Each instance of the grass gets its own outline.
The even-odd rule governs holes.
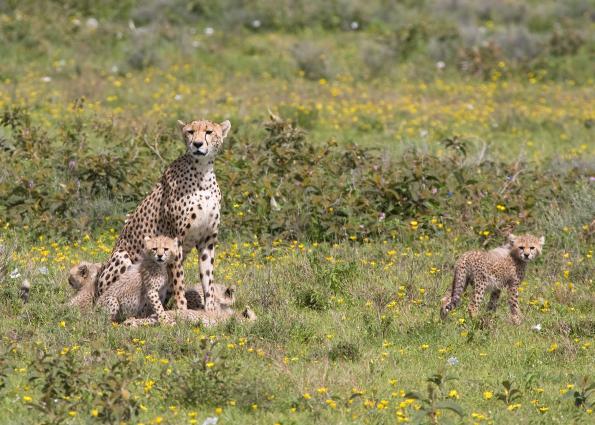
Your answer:
[[[260,317],[255,324],[233,323],[203,330],[188,327],[133,329],[112,326],[98,313],[79,314],[62,305],[71,293],[63,277],[70,258],[106,258],[98,247],[109,246],[115,234],[98,241],[91,239],[77,246],[41,243],[26,267],[26,255],[16,255],[13,265],[33,281],[30,304],[23,305],[18,298],[18,279],[7,279],[0,309],[5,319],[0,326],[3,337],[5,382],[0,420],[21,417],[24,423],[40,419],[34,406],[50,387],[63,388],[49,377],[71,357],[82,374],[76,379],[80,388],[65,393],[76,401],[60,400],[53,409],[69,423],[83,423],[100,419],[111,406],[95,394],[96,386],[109,376],[116,381],[116,391],[126,391],[138,406],[132,423],[187,423],[215,415],[224,423],[310,423],[322,421],[337,423],[394,423],[399,417],[413,419],[421,404],[404,395],[411,391],[425,392],[426,378],[436,373],[457,378],[446,383],[440,397],[457,403],[465,414],[462,419],[443,411],[444,419],[464,423],[529,423],[538,418],[548,423],[588,422],[588,414],[562,395],[577,388],[579,377],[590,376],[593,360],[592,275],[592,251],[585,246],[567,251],[547,244],[543,256],[530,266],[521,292],[524,323],[516,328],[508,320],[505,296],[494,318],[484,314],[478,321],[470,321],[462,305],[444,324],[438,319],[439,300],[450,283],[453,260],[465,248],[450,231],[428,239],[412,228],[407,235],[386,241],[329,245],[276,242],[267,246],[256,241],[235,244],[225,243],[219,250],[218,281],[238,286],[238,306],[251,305]],[[496,399],[505,380],[520,390],[520,397],[508,403]],[[56,362],[36,372],[38,351],[54,354]],[[124,360],[129,363],[121,374],[114,376],[110,366]],[[195,260],[187,266],[191,282],[198,279]],[[203,372],[197,372],[205,357],[215,364]]]
[[[594,382],[593,256],[593,82],[590,67],[592,28],[587,2],[463,2],[457,8],[444,2],[401,2],[388,12],[382,2],[352,0],[347,5],[259,0],[252,7],[230,0],[206,8],[202,2],[27,2],[0,4],[0,119],[0,201],[0,247],[0,407],[0,423],[60,423],[201,424],[210,416],[224,424],[383,423],[591,423],[594,400],[586,388]],[[181,153],[174,130],[176,119],[231,119],[232,136],[217,164],[221,181],[231,181],[222,224],[225,237],[217,251],[217,283],[237,285],[238,308],[252,306],[259,318],[254,324],[231,322],[209,330],[185,326],[133,329],[115,326],[97,312],[80,313],[63,305],[71,294],[65,279],[70,266],[82,260],[106,260],[125,214],[159,176],[159,170]],[[444,322],[439,321],[439,302],[450,283],[455,258],[466,250],[499,245],[509,230],[546,236],[543,256],[530,265],[521,289],[522,326],[513,326],[508,319],[505,294],[496,315],[470,320],[463,305]],[[249,147],[263,149],[272,138],[263,125],[270,110],[302,128],[269,152],[253,155]],[[384,178],[398,191],[408,190],[414,216],[380,198],[390,195]],[[322,152],[330,139],[334,156],[311,164],[307,152]],[[372,167],[339,168],[362,155],[376,162]],[[30,303],[18,299],[22,280],[31,280]],[[190,282],[197,281],[197,262],[192,256],[186,267]],[[462,157],[444,146],[446,138],[467,151]],[[299,184],[300,170],[309,175],[307,199]],[[274,168],[276,163],[292,164],[295,176]],[[393,216],[370,210],[369,205],[384,205]],[[301,230],[297,241],[290,237],[292,228],[325,230]],[[248,170],[267,164],[266,176]],[[268,209],[273,194],[281,208]],[[380,172],[398,166],[400,173]],[[328,167],[309,173],[308,167]]]

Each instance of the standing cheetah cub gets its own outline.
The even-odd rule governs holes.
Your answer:
[[[470,283],[474,286],[473,296],[468,306],[469,314],[475,317],[486,290],[491,291],[491,297],[487,308],[492,311],[496,309],[501,292],[504,287],[508,288],[511,319],[514,324],[520,324],[521,316],[518,301],[518,287],[524,277],[526,264],[537,257],[541,252],[545,240],[543,236],[539,238],[529,234],[520,236],[510,234],[507,244],[489,251],[470,251],[463,254],[456,263],[451,291],[442,299],[441,318],[445,319],[449,312],[458,305],[462,294]]]
[[[97,304],[109,313],[113,321],[124,318],[133,317],[145,317],[154,312],[160,321],[171,323],[171,319],[165,314],[163,304],[170,282],[168,268],[177,258],[179,251],[179,246],[177,238],[172,239],[165,236],[157,236],[151,237],[145,236],[145,250],[141,261],[132,265],[99,298]]]

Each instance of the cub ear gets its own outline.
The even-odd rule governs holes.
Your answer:
[[[224,138],[228,135],[229,131],[231,128],[231,124],[229,120],[226,120],[221,123],[220,124],[222,131],[222,138]]]
[[[511,245],[514,244],[514,243],[517,238],[518,237],[514,235],[515,234],[512,234],[512,233],[508,235],[508,241]]]
[[[182,131],[183,129],[186,125],[183,121],[179,120],[177,120],[177,122],[178,128]]]
[[[546,237],[542,236],[539,238],[539,242],[542,247],[543,247],[543,246],[545,242],[545,238]]]
[[[149,236],[148,234],[144,236],[144,239],[145,245],[146,247],[151,239],[150,234]]]
[[[80,266],[79,267],[79,271],[80,275],[84,278],[87,276],[89,272],[88,267],[87,265],[82,265]]]

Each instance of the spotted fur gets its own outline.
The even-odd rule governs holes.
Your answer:
[[[110,257],[98,280],[98,293],[102,294],[119,280],[130,265],[141,259],[144,235],[165,235],[179,240],[183,249],[169,267],[177,309],[187,309],[187,301],[185,297],[183,263],[192,249],[196,248],[199,256],[199,268],[201,283],[203,288],[205,309],[212,311],[216,309],[213,272],[220,213],[221,193],[217,183],[214,171],[214,159],[231,127],[230,121],[225,121],[220,124],[208,121],[194,121],[188,124],[178,121],[187,150],[185,154],[173,162],[165,171],[160,181],[129,217],[118,239]]]
[[[169,310],[165,312],[171,322],[186,322],[195,325],[199,325],[208,327],[223,323],[234,317],[239,320],[246,321],[253,321],[257,318],[255,313],[248,307],[241,312],[237,312],[230,308],[222,306],[214,311],[196,310]],[[123,325],[132,327],[143,326],[153,326],[159,324],[159,320],[157,316],[153,315],[146,318],[133,318],[125,320]]]
[[[168,265],[172,264],[178,256],[180,249],[177,239],[164,236],[145,236],[145,249],[142,260],[138,263],[132,265],[120,276],[119,280],[101,295],[97,301],[97,305],[109,313],[113,321],[118,321],[131,317],[146,317],[154,313],[159,320],[166,322],[170,321],[165,312],[163,304],[170,282],[168,271]]]
[[[84,261],[77,265],[72,267],[69,273],[68,282],[75,291],[75,295],[70,299],[68,305],[83,309],[92,308],[96,301],[96,293],[97,277],[99,272],[103,266],[101,263],[92,263]],[[185,296],[188,304],[188,309],[204,309],[204,293],[201,285],[188,287],[185,292]],[[233,294],[236,287],[226,287],[215,283],[214,288],[214,296],[217,302],[226,304],[229,300],[233,300]],[[169,295],[169,292],[166,296],[166,301]]]
[[[456,263],[451,291],[442,299],[441,315],[443,319],[459,304],[462,294],[470,283],[474,288],[473,295],[468,307],[469,312],[472,317],[476,316],[486,290],[491,292],[491,297],[487,308],[492,311],[496,309],[502,289],[507,288],[509,295],[509,304],[512,323],[519,324],[522,320],[518,300],[518,287],[524,277],[526,264],[534,259],[541,253],[544,242],[544,237],[538,238],[529,234],[520,236],[510,234],[506,245],[489,251],[472,251],[464,253]]]

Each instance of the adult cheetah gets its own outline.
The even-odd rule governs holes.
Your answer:
[[[162,235],[179,239],[183,250],[169,267],[169,269],[177,309],[187,309],[187,302],[185,297],[183,263],[193,248],[197,249],[199,256],[199,272],[205,300],[205,311],[215,311],[216,303],[213,297],[213,271],[218,228],[220,221],[220,209],[221,193],[217,183],[214,171],[214,160],[231,128],[229,120],[219,123],[203,120],[189,123],[178,121],[187,150],[185,154],[180,157],[169,166],[151,192],[128,218],[106,265],[98,278],[97,287],[99,296],[111,285],[115,283],[131,264],[139,261],[142,257],[145,235]]]

